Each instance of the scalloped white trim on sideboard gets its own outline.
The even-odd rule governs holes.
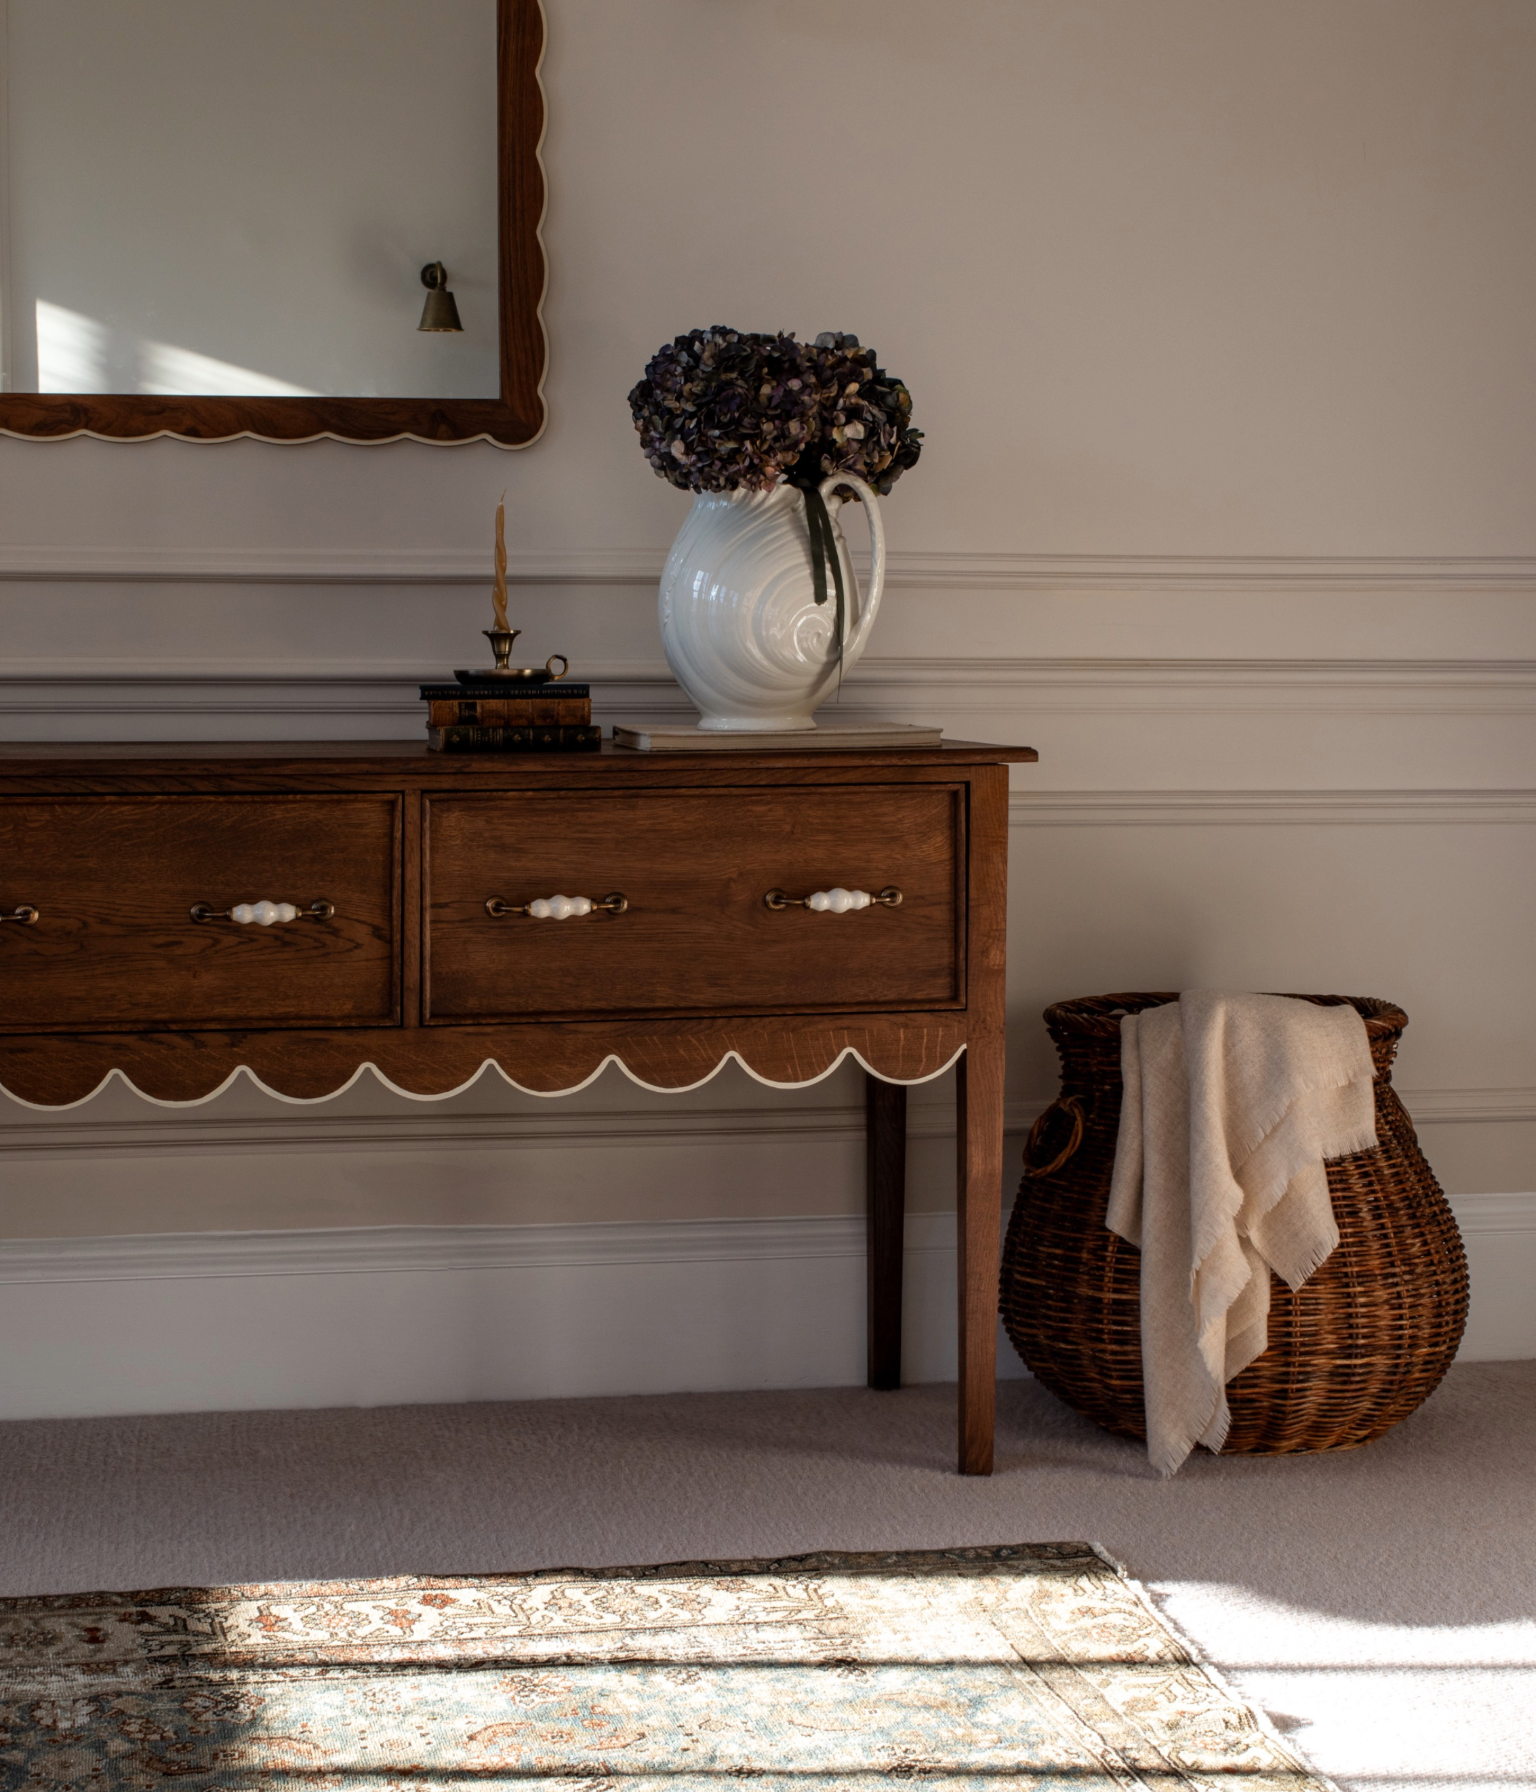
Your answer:
[[[449,1100],[468,1091],[484,1075],[498,1076],[521,1094],[554,1101],[591,1087],[611,1065],[641,1089],[665,1095],[684,1095],[707,1085],[732,1063],[758,1084],[774,1090],[799,1090],[827,1081],[846,1061],[876,1075],[857,1048],[846,1045],[823,1071],[801,1080],[781,1082],[763,1076],[734,1048],[724,1052],[708,1072],[689,1084],[673,1086],[651,1085],[615,1053],[608,1053],[584,1079],[558,1089],[542,1090],[522,1086],[493,1059],[484,1059],[476,1071],[453,1089],[423,1093],[398,1085],[371,1061],[362,1062],[334,1089],[313,1097],[292,1096],[268,1086],[255,1071],[241,1063],[205,1095],[184,1100],[155,1097],[139,1090],[126,1073],[114,1065],[91,1092],[71,1102],[52,1104],[33,1103],[0,1085],[0,1093],[20,1107],[48,1113],[63,1113],[86,1106],[116,1081],[155,1107],[179,1111],[197,1108],[217,1098],[245,1078],[270,1099],[302,1109],[332,1100],[364,1080],[369,1073],[394,1094],[414,1102],[428,1104]],[[883,1078],[904,1087],[914,1087],[937,1080],[955,1065],[965,1050],[963,1044],[938,1068],[912,1079]]]

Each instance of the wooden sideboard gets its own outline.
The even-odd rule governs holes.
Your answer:
[[[869,1073],[870,1382],[898,1385],[906,1086],[958,1067],[960,1471],[991,1472],[1002,1147],[1007,763],[1035,760],[1033,750],[956,742],[919,750],[643,754],[605,746],[600,754],[441,756],[413,743],[0,746],[0,1085],[37,1105],[76,1103],[116,1067],[146,1094],[166,1101],[204,1098],[242,1066],[284,1096],[323,1098],[368,1064],[407,1093],[439,1095],[469,1082],[489,1060],[530,1092],[568,1091],[617,1058],[637,1081],[665,1091],[697,1086],[732,1053],[761,1081],[792,1086],[818,1079],[851,1053]]]

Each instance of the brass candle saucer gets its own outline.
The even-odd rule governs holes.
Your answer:
[[[513,645],[521,630],[506,628],[493,628],[482,631],[491,643],[495,662],[493,668],[472,670],[458,669],[454,675],[463,684],[478,684],[490,681],[513,681],[528,684],[540,684],[556,681],[564,677],[569,667],[569,659],[563,654],[552,654],[543,667],[514,667],[509,664]],[[558,659],[561,671],[555,673],[553,666]]]

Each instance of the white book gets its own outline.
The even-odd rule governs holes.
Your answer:
[[[803,751],[878,748],[919,748],[939,745],[943,730],[933,726],[868,719],[835,718],[819,721],[813,730],[742,733],[706,730],[694,725],[629,723],[619,722],[613,725],[614,744],[639,751],[719,752],[724,751]]]

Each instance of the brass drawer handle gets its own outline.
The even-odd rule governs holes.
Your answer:
[[[903,894],[899,888],[889,886],[874,895],[862,890],[848,890],[839,886],[827,891],[817,891],[806,897],[790,897],[781,889],[769,890],[762,899],[769,910],[779,911],[792,906],[799,906],[812,911],[842,914],[878,905],[894,909],[902,904]]]
[[[0,923],[11,922],[28,926],[35,924],[39,918],[39,910],[32,905],[22,904],[10,913],[0,913]]]
[[[317,899],[304,909],[290,902],[274,902],[265,899],[252,903],[240,903],[225,911],[217,911],[205,903],[194,904],[190,911],[191,918],[200,924],[217,919],[227,919],[239,925],[271,926],[276,923],[288,923],[305,918],[329,921],[335,914],[334,904],[324,899]]]
[[[563,919],[591,914],[600,911],[618,915],[625,913],[629,905],[623,893],[613,893],[601,899],[559,894],[545,898],[536,898],[523,905],[512,904],[494,896],[485,902],[485,911],[494,919],[516,914],[537,919]]]

